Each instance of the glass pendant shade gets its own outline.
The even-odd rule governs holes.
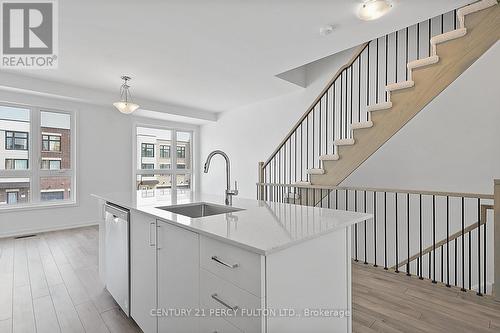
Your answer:
[[[128,85],[128,81],[132,79],[128,76],[123,76],[121,77],[124,81],[120,89],[120,92],[121,100],[112,104],[122,113],[125,114],[130,114],[137,110],[139,107],[139,105],[132,102],[132,98],[131,94],[129,90],[130,86]]]
[[[120,101],[121,102],[116,102],[112,104],[122,113],[127,114],[128,114],[132,113],[139,108],[139,105],[130,102]]]

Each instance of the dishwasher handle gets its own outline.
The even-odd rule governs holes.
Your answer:
[[[105,206],[105,213],[109,213],[110,214],[115,218],[121,219],[127,221],[128,221],[129,213],[127,210],[117,207],[108,203],[106,203]]]

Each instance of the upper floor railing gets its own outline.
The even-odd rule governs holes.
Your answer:
[[[500,251],[500,247],[495,247],[493,236],[493,218],[488,212],[494,208],[493,203],[500,205],[500,197],[495,202],[493,194],[485,194],[356,187],[334,186],[317,186],[290,184],[257,183],[258,198],[271,203],[275,202],[297,204],[369,213],[374,214],[372,219],[354,225],[352,229],[352,252],[354,260],[415,276],[448,286],[455,286],[464,291],[473,289],[478,295],[491,294],[494,281],[494,259],[500,266],[500,254],[494,255]],[[290,232],[306,232],[299,226],[290,226]],[[500,182],[495,188],[500,196]],[[496,225],[500,225],[500,220],[496,220]],[[290,208],[293,212],[293,204]]]

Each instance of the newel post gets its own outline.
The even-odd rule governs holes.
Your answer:
[[[264,162],[259,162],[258,165],[258,183],[260,184],[265,183],[264,164]],[[261,185],[258,185],[257,192],[257,198],[258,200],[262,200],[264,199],[265,187]]]
[[[493,294],[496,301],[500,301],[500,179],[496,179],[494,182],[494,277]]]

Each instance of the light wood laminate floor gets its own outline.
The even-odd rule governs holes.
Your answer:
[[[98,278],[98,231],[97,226],[38,234],[34,238],[14,239],[0,239],[0,333],[21,332],[92,332],[115,332],[119,333],[140,332],[139,328],[121,312]],[[389,272],[358,263],[353,263],[353,331],[358,333],[369,332],[500,332],[500,304],[487,297],[479,297],[470,292],[464,293],[455,288],[433,285],[427,280],[421,281],[416,278]]]

